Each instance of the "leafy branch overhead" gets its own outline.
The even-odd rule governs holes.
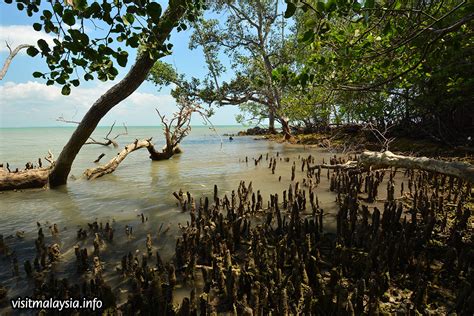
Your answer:
[[[437,52],[453,45],[466,45],[469,40],[469,26],[474,18],[473,5],[467,1],[409,1],[397,0],[379,1],[371,0],[359,1],[355,0],[341,1],[332,0],[324,1],[312,1],[298,0],[287,2],[285,17],[294,17],[298,22],[298,41],[307,48],[308,53],[303,67],[297,72],[289,72],[282,66],[277,75],[282,75],[295,84],[306,86],[310,84],[331,86],[336,89],[367,91],[385,87],[394,81],[408,87],[411,83],[406,75],[429,76],[429,69],[425,66],[428,60],[435,57]],[[465,39],[460,39],[456,34],[464,34]]]
[[[68,95],[72,88],[80,85],[81,80],[87,81],[96,78],[102,81],[113,80],[119,73],[117,66],[124,67],[128,64],[129,56],[126,47],[137,49],[140,45],[143,54],[149,54],[151,60],[155,60],[166,55],[170,54],[173,45],[162,41],[160,36],[164,28],[172,28],[176,26],[178,31],[186,29],[186,21],[180,20],[163,19],[163,8],[159,3],[147,0],[143,1],[97,1],[75,0],[65,2],[49,0],[17,0],[15,3],[18,9],[26,12],[28,16],[39,16],[39,22],[32,24],[35,31],[43,31],[54,36],[53,43],[49,43],[43,39],[38,40],[36,47],[32,46],[27,49],[27,53],[33,57],[39,54],[45,59],[49,68],[49,72],[34,72],[33,77],[45,79],[48,85],[58,84],[62,86],[62,93]],[[168,6],[185,6],[187,23],[194,21],[199,13],[204,7],[201,1],[185,1],[171,0]],[[90,37],[90,29],[94,30],[98,35],[94,37]],[[7,4],[12,4],[13,0],[5,0]],[[162,25],[165,23],[175,25]]]

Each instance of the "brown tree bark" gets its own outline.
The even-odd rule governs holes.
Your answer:
[[[156,60],[151,59],[147,53],[139,55],[135,63],[125,77],[117,84],[112,87],[95,102],[86,114],[65,146],[59,156],[55,166],[52,171],[49,177],[50,188],[66,184],[68,176],[75,158],[81,148],[90,136],[102,118],[115,106],[132,94],[146,79],[153,65]],[[169,4],[167,9],[161,20],[159,28],[161,32],[156,34],[157,42],[164,43],[174,28],[181,19],[186,10],[186,0],[181,0]]]

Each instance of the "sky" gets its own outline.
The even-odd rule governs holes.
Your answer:
[[[79,121],[96,99],[124,76],[135,58],[135,54],[129,50],[130,55],[127,67],[122,68],[117,65],[120,74],[114,81],[102,82],[98,80],[86,82],[82,81],[80,86],[72,89],[70,96],[61,96],[61,86],[47,86],[44,79],[33,78],[32,73],[36,71],[47,71],[46,63],[39,54],[33,58],[27,55],[23,49],[13,60],[6,75],[0,83],[0,128],[11,127],[24,127],[65,126],[66,123],[58,122],[57,118],[62,117],[69,120]],[[161,124],[154,108],[159,108],[161,113],[168,115],[176,111],[175,101],[170,94],[171,87],[162,88],[159,92],[151,82],[144,82],[137,91],[128,98],[113,108],[102,120],[99,125],[108,126],[114,122],[125,123],[129,126],[151,126]],[[0,61],[1,67],[9,54],[5,41],[13,48],[20,44],[36,44],[37,40],[41,38],[52,42],[52,37],[48,34],[34,31],[32,24],[39,21],[37,16],[28,17],[24,11],[18,11],[15,4],[8,5],[0,1]],[[189,29],[178,33],[173,31],[170,42],[174,45],[172,55],[162,59],[174,66],[188,77],[204,78],[207,73],[203,52],[199,49],[189,51],[188,42],[193,30]],[[211,120],[214,125],[236,125],[235,115],[239,113],[238,108],[234,106],[227,106],[221,108],[217,108]],[[196,115],[191,122],[192,125],[203,125],[202,119]],[[231,73],[227,73],[221,78],[225,80],[231,77]],[[228,65],[228,60],[222,55],[223,63]],[[95,31],[90,29],[92,36]]]

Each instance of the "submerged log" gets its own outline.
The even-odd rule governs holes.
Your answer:
[[[457,177],[468,181],[474,184],[474,166],[468,163],[460,162],[451,162],[433,159],[425,157],[412,157],[394,154],[390,151],[386,151],[382,153],[378,152],[364,151],[359,158],[359,165],[366,166],[370,166],[374,168],[378,168],[393,167],[411,169],[417,169],[434,172]]]

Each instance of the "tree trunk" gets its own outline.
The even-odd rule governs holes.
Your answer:
[[[40,188],[45,186],[48,182],[48,177],[51,167],[46,168],[40,168],[34,169],[24,170],[17,172],[9,172],[3,169],[0,169],[0,191],[20,189],[35,188]]]
[[[141,84],[146,78],[155,61],[151,59],[148,54],[141,54],[126,76],[117,84],[111,88],[95,102],[86,114],[61,152],[54,168],[49,177],[49,181],[50,187],[53,187],[66,184],[69,173],[73,162],[80,149],[90,136],[95,129],[102,118],[116,105],[133,93]]]
[[[269,133],[272,134],[276,134],[275,123],[275,116],[274,109],[270,107],[269,108]]]
[[[158,161],[170,159],[173,155],[182,153],[182,151],[180,147],[178,146],[176,146],[171,150],[170,151],[166,145],[162,152],[158,152],[154,150],[153,151],[148,148],[150,155],[150,159],[155,160],[153,161]]]
[[[102,118],[116,105],[133,93],[146,79],[150,70],[155,62],[147,53],[139,55],[135,63],[125,77],[117,84],[111,88],[95,102],[86,114],[65,146],[59,156],[55,166],[49,177],[50,188],[66,184],[67,180],[73,161],[83,145],[90,136]],[[160,32],[155,40],[159,43],[164,43],[174,28],[180,21],[186,10],[186,1],[176,1],[169,4],[168,8],[162,18],[159,26]]]
[[[150,155],[150,159],[155,161],[164,160],[171,158],[174,154],[178,154],[182,152],[179,146],[175,146],[172,150],[168,150],[165,146],[164,152],[157,152],[151,142],[151,137],[150,139],[136,140],[135,142],[128,145],[115,157],[111,159],[108,163],[97,167],[88,169],[84,172],[84,176],[89,180],[92,180],[103,176],[107,174],[112,173],[127,156],[134,151],[143,148],[147,148]]]
[[[103,165],[93,168],[88,169],[84,172],[84,176],[89,180],[95,179],[102,176],[113,172],[119,165],[127,156],[129,154],[134,151],[146,147],[150,152],[155,152],[153,144],[151,143],[151,139],[144,140],[137,140],[133,143],[126,146],[117,156],[113,158],[107,163]]]
[[[412,157],[393,154],[392,152],[386,151],[382,153],[366,151],[359,156],[359,164],[363,166],[371,166],[377,168],[390,167],[394,167],[412,169],[419,169],[457,177],[468,181],[474,184],[474,166],[468,163],[458,162],[451,162],[427,158],[428,157]]]
[[[287,119],[283,118],[280,118],[280,121],[282,125],[282,132],[283,130],[285,140],[288,141],[292,139],[293,137],[291,133],[291,130]]]

